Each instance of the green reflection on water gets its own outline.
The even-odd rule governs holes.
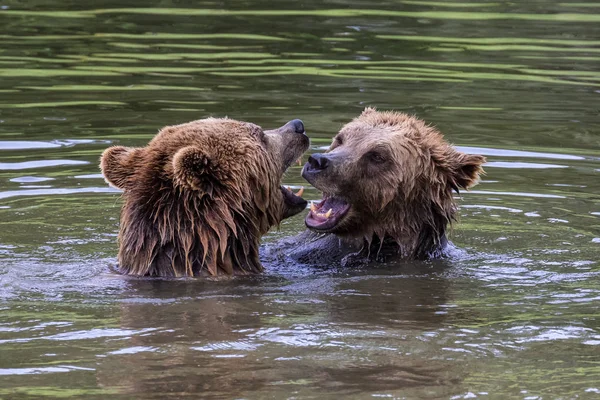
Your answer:
[[[126,103],[111,101],[63,101],[61,102],[32,103],[6,104],[0,104],[0,108],[29,108],[52,107],[82,106],[91,105],[110,105],[115,106],[119,105],[123,105]]]
[[[503,3],[485,2],[472,2],[466,3],[466,2],[444,1],[446,2],[423,0],[424,1],[410,0],[401,0],[400,2],[404,4],[419,5],[435,7],[468,8],[494,7],[501,5]]]
[[[21,86],[22,89],[40,90],[49,91],[146,91],[165,90],[188,91],[204,91],[208,89],[204,88],[191,87],[177,86],[146,85],[145,85],[141,84],[141,85],[118,86],[98,85],[66,85],[44,86]]]
[[[366,9],[337,9],[315,10],[239,10],[205,9],[167,8],[115,8],[80,11],[36,11],[10,10],[2,11],[2,14],[11,15],[59,18],[91,18],[104,14],[134,14],[200,16],[272,16],[276,17],[297,16],[336,17],[396,17],[468,20],[507,20],[583,22],[600,22],[600,15],[594,14],[584,14],[566,13],[544,14],[504,13],[480,12],[430,11],[401,11]]]
[[[529,45],[533,43],[538,44],[552,44],[568,46],[595,46],[600,45],[600,40],[585,40],[563,39],[524,38],[512,37],[479,38],[449,37],[413,36],[402,35],[378,35],[377,38],[410,41],[421,41],[437,43],[457,43],[494,45],[499,44],[527,44]],[[555,49],[569,51],[569,49],[561,48]],[[549,47],[544,47],[544,49],[552,49]],[[521,47],[515,47],[516,50]]]

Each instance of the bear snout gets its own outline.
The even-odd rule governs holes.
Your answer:
[[[329,175],[333,166],[332,161],[328,154],[320,153],[315,153],[309,157],[308,162],[304,166],[302,172],[302,177],[314,186],[317,187],[319,186],[317,180],[321,180],[325,177],[322,175]]]
[[[326,154],[319,153],[315,153],[309,157],[308,162],[311,168],[317,170],[322,170],[326,169],[329,165],[330,161]]]
[[[308,148],[310,144],[310,140],[306,134],[304,123],[299,119],[294,119],[279,128],[273,130],[265,131],[265,136],[269,137],[269,149],[273,154],[275,158],[281,160],[282,173],[284,173],[297,159],[299,163],[302,155]]]

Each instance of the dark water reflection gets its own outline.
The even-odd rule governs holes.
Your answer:
[[[599,221],[600,7],[594,2],[326,1],[322,2],[254,1],[199,2],[181,1],[3,1],[0,10],[0,398],[199,398],[432,398],[596,398],[600,392],[600,336]],[[324,148],[341,125],[358,114],[366,104],[413,113],[437,125],[461,150],[488,156],[487,175],[475,190],[461,195],[461,220],[451,236],[459,248],[447,261],[380,266],[350,270],[337,267],[318,269],[269,260],[265,276],[224,282],[133,280],[112,274],[119,207],[118,193],[105,185],[97,168],[99,154],[110,144],[143,145],[163,126],[212,115],[227,115],[274,128],[293,118],[303,118],[312,139],[312,152]],[[269,244],[304,229],[301,215],[267,236]],[[293,187],[304,185],[295,166],[285,179]],[[316,199],[320,194],[308,187],[306,197]]]

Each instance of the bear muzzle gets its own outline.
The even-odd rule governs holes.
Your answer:
[[[299,119],[295,119],[288,122],[281,127],[270,131],[265,131],[265,135],[271,138],[272,151],[279,152],[282,163],[282,174],[295,162],[301,165],[301,158],[304,153],[309,147],[310,141],[306,134],[303,122]],[[307,203],[302,197],[303,192],[303,188],[296,193],[294,193],[288,188],[280,186],[283,199],[283,209],[282,220],[297,214],[306,209]]]
[[[276,146],[281,153],[282,166],[282,173],[284,172],[295,162],[301,165],[300,161],[303,154],[309,147],[310,141],[306,134],[304,125],[302,121],[298,119],[295,119],[290,121],[281,127],[273,130],[265,131],[265,135],[271,137],[277,145]]]
[[[319,180],[327,179],[327,176],[331,175],[336,163],[334,155],[327,153],[314,153],[309,157],[308,161],[304,166],[302,172],[302,177],[318,189],[325,190],[325,188],[319,188]]]

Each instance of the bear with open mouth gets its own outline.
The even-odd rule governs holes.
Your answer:
[[[101,169],[106,181],[111,185],[124,191],[120,222],[118,264],[119,271],[125,274],[140,276],[212,276],[253,274],[263,271],[258,252],[261,236],[284,219],[305,210],[307,203],[301,196],[301,192],[295,194],[280,185],[283,174],[307,149],[310,144],[302,121],[295,119],[277,129],[265,131],[255,124],[224,118],[209,118],[163,128],[146,147],[136,148],[114,146],[105,150],[101,158]]]
[[[303,168],[302,176],[323,194],[322,201],[312,204],[305,220],[306,226],[314,233],[301,235],[302,244],[290,253],[292,257],[303,262],[329,263],[338,260],[346,262],[349,256],[360,256],[364,259],[428,259],[443,256],[447,246],[446,229],[457,218],[457,206],[453,194],[461,189],[468,189],[478,182],[485,160],[483,156],[462,153],[446,142],[438,130],[413,116],[393,111],[380,112],[372,108],[366,108],[361,115],[342,127],[326,152],[313,154]]]

